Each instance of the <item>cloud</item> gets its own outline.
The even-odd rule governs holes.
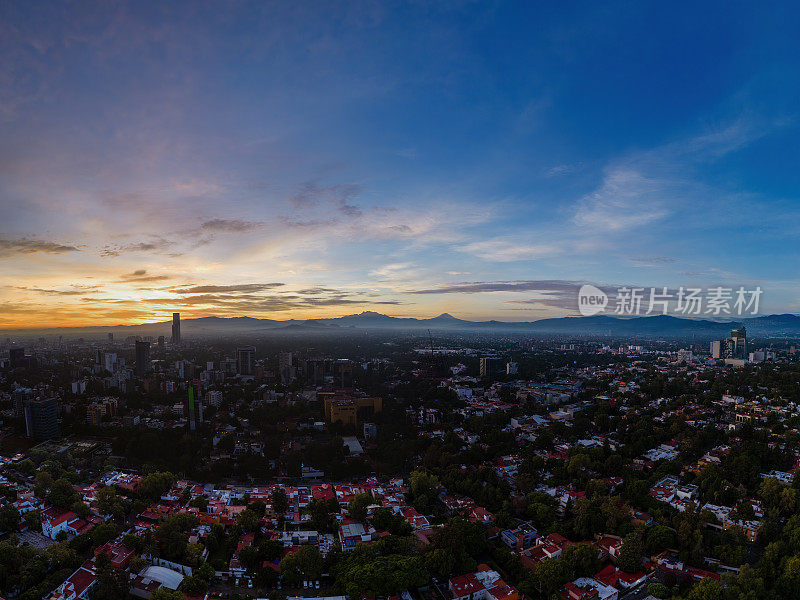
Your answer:
[[[144,269],[140,269],[130,273],[122,275],[119,281],[122,282],[148,282],[168,280],[171,277],[164,275],[147,275],[147,271]]]
[[[54,254],[60,254],[79,251],[79,248],[73,245],[56,242],[33,239],[23,237],[15,240],[7,239],[0,239],[0,255],[29,254],[39,253]]]
[[[606,167],[602,181],[598,188],[580,199],[574,209],[573,222],[587,233],[595,234],[616,233],[652,225],[677,214],[685,225],[704,224],[704,218],[697,219],[698,211],[711,211],[715,198],[722,198],[728,209],[732,199],[739,196],[722,188],[716,189],[703,182],[699,167],[715,161],[748,145],[771,132],[786,126],[786,120],[776,119],[770,121],[741,117],[725,125],[708,129],[697,135],[680,139],[649,149],[618,158]]]
[[[173,289],[172,292],[179,294],[194,294],[217,293],[257,292],[271,289],[286,285],[283,283],[265,283],[261,284],[248,284],[226,285],[204,285],[185,288]]]
[[[506,292],[516,292],[539,291],[543,292],[568,291],[575,291],[586,282],[562,280],[523,280],[518,281],[472,282],[466,282],[444,285],[438,287],[411,291],[410,294],[440,294],[463,293]]]
[[[174,243],[168,240],[161,238],[157,238],[147,242],[139,242],[122,245],[105,245],[99,252],[100,256],[105,257],[117,257],[129,252],[158,253],[164,253],[169,249],[173,247]]]
[[[227,219],[217,218],[203,222],[200,227],[204,231],[218,233],[240,233],[254,230],[263,226],[263,223],[252,221],[247,221],[235,219]]]
[[[394,263],[385,265],[370,272],[371,276],[379,278],[383,280],[412,279],[418,272],[415,264],[408,262],[402,263]]]
[[[355,183],[347,183],[322,186],[312,181],[307,181],[301,185],[298,191],[287,199],[294,209],[308,209],[322,205],[328,205],[349,218],[360,217],[363,213],[362,208],[351,202],[361,193],[361,186]]]
[[[534,244],[534,245],[503,240],[487,240],[468,244],[460,249],[486,260],[498,262],[509,262],[531,260],[554,255],[561,252],[561,248],[553,244]]]
[[[674,258],[670,257],[662,256],[654,256],[652,257],[630,257],[629,260],[634,263],[641,266],[657,266],[669,264],[676,262]]]
[[[631,168],[624,167],[612,169],[605,175],[602,186],[594,192],[584,197],[578,204],[574,217],[575,223],[581,227],[592,228],[593,232],[603,231],[614,232],[642,226],[667,216],[668,212],[663,205],[665,193],[678,190],[676,184],[668,180],[660,180],[646,176]]]
[[[97,293],[97,291],[100,286],[72,286],[76,289],[66,290],[41,288],[35,287],[15,286],[15,289],[48,295],[59,296],[69,296],[80,295],[88,293]]]

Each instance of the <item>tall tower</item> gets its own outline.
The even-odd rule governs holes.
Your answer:
[[[731,330],[731,336],[730,340],[732,353],[732,358],[747,359],[748,355],[747,350],[747,338],[745,325],[740,328]]]
[[[254,367],[254,359],[256,350],[254,346],[245,346],[247,347],[237,348],[236,352],[237,374],[249,376],[253,375]]]
[[[29,438],[39,440],[50,439],[59,435],[58,412],[58,404],[56,398],[31,400],[24,406],[24,411],[26,426],[26,433]]]
[[[180,313],[176,312],[177,313],[173,313],[172,334],[172,344],[178,344],[181,342],[180,321]]]
[[[135,371],[137,376],[142,376],[149,370],[150,354],[150,341],[135,341]]]

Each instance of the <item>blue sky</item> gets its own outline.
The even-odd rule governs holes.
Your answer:
[[[601,286],[762,286],[762,312],[798,312],[798,240],[800,231],[797,33],[800,8],[791,4],[420,2],[37,3],[12,1],[0,5],[0,299],[6,326],[149,321],[172,313],[306,318],[373,310],[404,316],[430,316],[446,310],[461,317],[527,320],[575,313],[567,288],[589,281]]]

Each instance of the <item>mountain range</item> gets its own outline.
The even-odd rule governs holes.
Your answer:
[[[553,318],[527,322],[473,321],[457,318],[447,313],[431,318],[401,318],[370,311],[333,318],[302,320],[276,320],[247,317],[205,317],[181,320],[182,333],[187,336],[236,335],[271,333],[277,334],[338,332],[343,333],[349,330],[381,330],[404,331],[424,330],[476,332],[503,332],[601,336],[605,335],[673,338],[686,337],[717,339],[728,336],[731,329],[744,324],[750,335],[771,336],[800,336],[800,316],[792,314],[779,314],[725,321],[683,318],[666,315],[644,317],[618,317],[605,315]],[[79,335],[104,335],[109,332],[121,335],[162,335],[170,337],[172,321],[123,326],[72,327],[37,330],[36,333]],[[25,334],[33,334],[34,330],[26,330]],[[16,330],[14,334],[24,333]]]

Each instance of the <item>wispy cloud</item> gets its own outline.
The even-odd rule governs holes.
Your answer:
[[[0,239],[0,255],[27,254],[43,253],[48,254],[60,254],[79,251],[79,247],[69,244],[23,237],[16,239]]]
[[[119,281],[122,282],[147,282],[162,281],[170,279],[170,277],[166,275],[151,275],[144,269],[140,269],[131,273],[123,274]]]
[[[208,232],[235,233],[240,233],[252,231],[263,226],[263,223],[252,221],[248,221],[236,219],[229,219],[217,218],[203,222],[200,227],[204,231]]]
[[[120,245],[106,245],[99,250],[99,255],[103,257],[110,258],[118,257],[130,253],[154,253],[158,254],[167,253],[174,248],[175,243],[163,238],[156,238],[145,242],[137,242]]]
[[[247,284],[225,285],[204,285],[182,288],[172,289],[172,293],[185,294],[225,293],[254,292],[269,290],[286,285],[283,283],[275,283]]]
[[[489,261],[500,262],[508,262],[533,260],[558,254],[563,250],[555,244],[532,244],[507,240],[486,240],[467,244],[459,249]]]
[[[467,282],[443,285],[431,288],[412,290],[410,294],[441,294],[464,293],[469,294],[491,292],[527,292],[532,291],[553,292],[576,291],[583,284],[588,282],[561,280],[524,280],[522,281]]]
[[[614,232],[643,226],[662,218],[668,214],[664,195],[676,189],[674,182],[650,178],[635,170],[626,168],[613,168],[605,175],[603,183],[599,189],[585,197],[579,202],[574,219],[578,226],[590,228],[595,232]]]

